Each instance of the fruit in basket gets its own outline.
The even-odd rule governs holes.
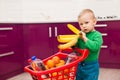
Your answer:
[[[46,70],[48,70],[49,69],[47,65],[45,65]]]
[[[45,78],[47,79],[43,79],[46,80],[52,80],[49,78]]]
[[[59,63],[54,66],[58,67],[63,66],[63,64],[61,63]]]
[[[60,58],[58,56],[54,56],[52,59],[56,65],[57,64],[60,62]]]
[[[66,75],[69,71],[69,69],[65,69],[64,72]]]
[[[53,60],[48,60],[46,63],[46,64],[48,68],[52,68],[56,65],[55,64]]]
[[[60,60],[60,62],[54,66],[59,67],[65,65],[65,61],[64,60]]]
[[[57,76],[57,72],[53,72],[52,75],[53,77]]]
[[[60,63],[64,65],[65,65],[65,61],[64,60],[60,60]]]
[[[60,59],[60,57],[59,56],[55,56],[51,58],[52,59],[47,60],[45,65],[46,69],[51,69],[65,65],[65,60]]]
[[[63,77],[62,75],[58,77],[58,80],[63,80],[62,76]]]

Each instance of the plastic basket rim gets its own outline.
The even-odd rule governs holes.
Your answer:
[[[74,66],[77,67],[78,63],[80,62],[82,57],[78,57],[78,59],[68,64],[64,65],[60,67],[55,67],[57,68],[50,69],[43,71],[34,71],[29,69],[29,66],[31,65],[26,66],[24,69],[25,71],[30,73],[31,74],[37,75],[40,74],[38,75],[47,74],[50,72],[52,73],[53,72],[57,72],[64,69],[70,68]],[[69,55],[61,52],[59,52],[51,56],[50,57],[61,54],[62,55],[67,55],[65,56]],[[43,61],[44,61],[44,60],[43,59]]]

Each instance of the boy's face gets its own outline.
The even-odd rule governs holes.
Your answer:
[[[82,14],[78,19],[78,22],[82,31],[86,33],[90,32],[94,30],[94,27],[96,23],[96,20],[91,13],[84,13],[86,14]]]

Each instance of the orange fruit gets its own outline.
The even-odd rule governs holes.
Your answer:
[[[63,71],[59,71],[58,74],[58,75],[62,75]]]
[[[62,80],[63,79],[62,76],[58,76],[58,80]]]
[[[75,71],[75,67],[73,67],[69,70],[74,71]]]
[[[47,67],[49,68],[53,68],[55,65],[53,60],[48,60],[46,63]]]
[[[54,56],[52,59],[56,65],[57,64],[60,62],[60,58],[58,56]]]
[[[64,60],[60,60],[60,63],[64,65],[65,65],[65,61]]]
[[[43,79],[46,80],[52,80],[49,78],[45,78],[47,79]]]
[[[55,72],[51,74],[53,75],[51,76],[57,76],[57,72]]]
[[[47,65],[45,65],[46,70],[48,70],[49,69]]]
[[[59,67],[65,65],[65,61],[64,60],[60,60],[60,62],[54,66]]]
[[[65,74],[69,72],[69,69],[65,69],[64,72]]]
[[[59,63],[54,66],[58,67],[63,66],[63,64],[61,63]]]

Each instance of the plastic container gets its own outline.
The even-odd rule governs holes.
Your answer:
[[[66,59],[66,64],[68,64],[76,60],[77,58],[77,56],[75,52],[71,52],[73,53],[68,54],[67,61]]]
[[[81,54],[81,56],[77,56],[77,59],[74,61],[63,66],[51,69],[50,69],[43,71],[34,71],[29,68],[31,66],[29,65],[24,67],[24,70],[29,73],[30,73],[33,79],[34,80],[75,80],[76,72],[77,67],[79,62],[83,61],[88,55],[89,51],[86,49],[82,50],[82,49],[75,48],[75,50]],[[47,60],[52,59],[52,57],[57,56],[58,56],[62,59],[66,59],[68,56],[68,54],[64,53],[60,51],[60,52],[57,53],[43,60],[43,61],[45,64]],[[49,75],[49,78],[43,78],[42,75]],[[73,50],[69,50],[67,51],[71,51]]]
[[[34,71],[41,71],[46,70],[46,69],[42,60],[37,58],[35,57],[37,56],[32,56],[31,60],[32,58],[32,67]]]

